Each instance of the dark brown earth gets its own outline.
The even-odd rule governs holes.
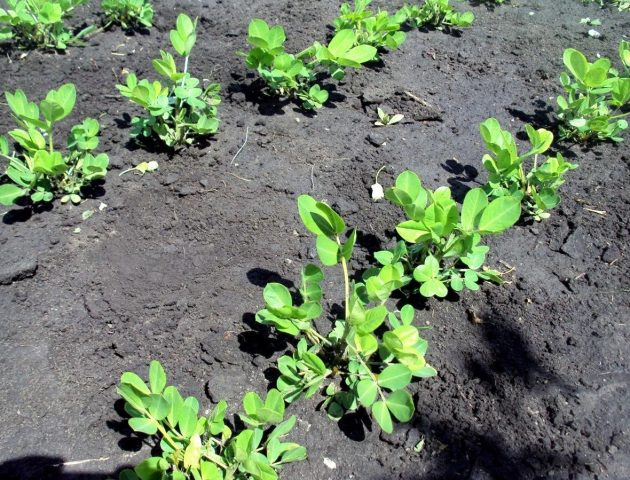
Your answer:
[[[244,391],[269,389],[270,369],[288,344],[255,326],[252,313],[262,306],[261,288],[271,279],[297,280],[301,266],[313,256],[313,240],[306,235],[296,213],[295,198],[304,192],[329,201],[362,235],[353,268],[366,268],[371,250],[388,244],[400,215],[394,206],[370,201],[369,188],[376,170],[387,164],[380,178],[385,185],[404,168],[416,170],[430,188],[450,184],[458,196],[484,180],[478,124],[492,115],[519,132],[527,121],[551,128],[563,48],[575,47],[590,55],[614,56],[621,36],[630,32],[630,15],[571,0],[521,0],[493,9],[473,5],[477,20],[472,28],[462,32],[412,31],[400,50],[383,56],[383,63],[351,74],[331,95],[333,101],[315,115],[305,115],[292,102],[280,105],[263,97],[236,52],[244,48],[248,19],[259,17],[285,25],[291,49],[298,50],[327,35],[339,3],[323,0],[297,1],[209,0],[202,2],[157,1],[156,27],[147,34],[128,35],[116,30],[94,36],[85,48],[72,48],[64,55],[8,51],[2,62],[2,90],[22,89],[39,100],[48,89],[72,80],[78,87],[78,106],[71,121],[94,115],[103,123],[102,147],[111,157],[112,168],[100,196],[75,207],[56,205],[48,211],[5,210],[0,231],[1,388],[0,479],[103,479],[150,454],[129,432],[114,387],[125,369],[144,373],[150,360],[161,359],[174,384],[209,408],[220,397],[228,400],[234,413]],[[490,263],[503,269],[513,266],[512,283],[421,305],[420,321],[431,326],[429,358],[440,376],[416,384],[417,414],[412,423],[398,426],[393,435],[384,435],[359,416],[337,425],[316,409],[317,398],[290,407],[300,418],[294,437],[309,448],[309,461],[287,467],[282,478],[443,480],[458,479],[630,479],[629,324],[629,150],[627,144],[583,147],[561,143],[562,152],[580,165],[562,189],[563,203],[544,224],[522,225],[491,241]],[[223,83],[222,129],[209,145],[172,155],[148,152],[128,142],[128,117],[138,112],[113,89],[124,67],[152,77],[150,61],[167,42],[168,32],[180,10],[200,18],[199,40],[191,58],[192,73]],[[377,104],[406,115],[403,124],[384,129],[372,128]],[[130,174],[119,177],[122,168],[157,159],[161,171],[141,177]],[[341,300],[339,276],[330,271],[326,285],[329,306]],[[581,17],[601,18],[603,39],[589,38]],[[0,132],[13,127],[6,104],[0,105]],[[248,130],[248,142],[233,164],[232,159]],[[95,22],[96,7],[79,14]],[[412,449],[423,437],[426,445],[419,454]],[[97,209],[92,217],[82,221],[83,211]],[[324,457],[336,462],[335,470],[324,465]],[[376,2],[393,9],[396,2]]]

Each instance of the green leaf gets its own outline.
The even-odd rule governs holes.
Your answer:
[[[588,70],[588,61],[584,55],[580,52],[572,48],[564,50],[563,59],[565,65],[574,76],[574,77],[582,82]]]
[[[431,237],[430,231],[424,223],[412,220],[400,223],[396,227],[396,231],[401,238],[410,243],[417,243]]]
[[[59,89],[49,91],[45,100],[56,104],[63,110],[63,114],[54,121],[58,121],[69,115],[73,110],[76,100],[76,89],[74,85],[70,83],[62,85]]]
[[[423,296],[428,298],[434,296],[442,298],[448,294],[448,289],[441,280],[433,278],[424,282],[421,286],[419,291]]]
[[[156,420],[160,421],[167,417],[171,410],[171,407],[167,400],[161,395],[154,394],[149,398],[148,408],[150,413]]]
[[[151,392],[142,379],[136,374],[132,372],[124,372],[121,377],[121,383],[130,385],[136,389],[139,393],[150,396]]]
[[[378,342],[375,335],[371,334],[359,334],[355,335],[355,346],[358,351],[364,354],[364,356],[368,356],[375,352],[378,348]]]
[[[373,417],[384,432],[392,434],[393,430],[393,424],[392,419],[387,406],[381,399],[373,404],[371,412]]]
[[[387,309],[383,304],[378,306],[370,309],[365,312],[365,316],[362,322],[357,325],[357,330],[360,334],[364,335],[372,332],[378,328],[383,322],[387,314]]]
[[[268,436],[268,441],[275,439],[279,439],[284,436],[288,434],[294,427],[297,420],[297,417],[293,414],[289,419],[277,425]]]
[[[14,184],[6,184],[0,185],[0,204],[8,206],[14,204],[17,199],[24,196],[28,194],[29,190],[25,188],[21,188]]]
[[[397,420],[401,422],[408,422],[412,418],[415,408],[412,397],[406,390],[400,390],[393,392],[387,397],[386,402],[387,407]]]
[[[152,393],[159,394],[163,391],[166,386],[166,381],[167,381],[165,372],[161,364],[157,361],[150,362],[149,377],[150,388]]]
[[[308,195],[301,195],[298,199],[298,210],[303,223],[307,229],[316,235],[323,235],[329,237],[341,234],[345,229],[345,225],[340,216],[327,205],[317,201],[312,197]]]
[[[378,384],[382,387],[391,390],[399,390],[406,387],[411,381],[412,373],[406,366],[399,364],[392,364],[385,368],[378,376]]]
[[[321,235],[316,237],[316,249],[321,262],[327,266],[333,266],[337,264],[339,260],[339,246],[336,241],[332,240],[326,236]]]
[[[158,429],[158,424],[154,419],[139,417],[136,418],[132,418],[128,420],[129,425],[134,431],[144,433],[148,435],[155,435]]]
[[[480,233],[499,233],[511,227],[519,220],[521,213],[521,203],[519,199],[511,196],[505,196],[493,200],[484,210],[479,221],[477,228]]]
[[[293,304],[291,293],[288,288],[281,284],[272,282],[266,285],[263,292],[263,296],[267,307],[278,310],[288,306],[292,306]]]
[[[266,423],[276,424],[282,422],[284,416],[285,404],[282,394],[276,389],[272,389],[268,392],[264,407],[266,419]]]
[[[461,220],[462,228],[466,231],[472,231],[477,222],[479,216],[488,205],[488,201],[486,193],[484,192],[482,188],[473,188],[466,195],[462,206],[461,215]]]
[[[356,227],[351,232],[348,238],[341,248],[341,254],[345,260],[349,261],[352,255],[354,247],[356,242],[357,234]]]
[[[169,466],[168,462],[164,459],[160,457],[151,457],[136,466],[134,470],[140,479],[141,480],[162,480],[164,472],[168,470]]]
[[[184,437],[189,438],[195,433],[198,418],[196,412],[190,405],[185,405],[180,408],[178,418],[178,426],[180,431]]]
[[[377,397],[378,391],[378,386],[373,380],[369,379],[363,379],[357,383],[357,394],[358,400],[364,407],[369,408],[375,401]]]
[[[360,45],[353,48],[342,56],[344,59],[349,60],[358,64],[362,64],[370,61],[375,59],[377,54],[377,49],[370,45]]]
[[[412,322],[414,318],[415,312],[415,311],[412,305],[405,305],[401,308],[400,313],[400,317],[403,324],[404,325],[411,325]]]
[[[328,45],[328,49],[334,57],[342,57],[347,52],[351,49],[355,41],[356,36],[353,30],[349,29],[345,29],[347,30],[342,30],[335,34],[335,35]]]
[[[250,391],[245,394],[242,401],[245,412],[248,416],[255,417],[260,409],[264,407],[264,404],[259,395],[255,392]]]

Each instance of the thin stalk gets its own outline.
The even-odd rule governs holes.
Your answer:
[[[354,358],[358,360],[361,364],[369,373],[371,379],[377,386],[377,390],[380,397],[384,403],[386,399],[381,389],[378,385],[378,381],[376,377],[367,364],[363,359],[358,351],[349,343],[347,343],[347,348],[351,350],[354,354]]]
[[[344,278],[345,294],[345,318],[347,322],[349,315],[349,301],[350,291],[349,276],[347,262],[344,256],[342,254],[341,258],[341,262],[343,271]],[[342,245],[338,236],[336,236],[336,240],[339,247],[341,248]]]
[[[630,111],[625,113],[624,113],[609,117],[609,120],[613,120],[618,118],[622,118],[627,116],[630,115]]]
[[[170,444],[173,449],[178,450],[179,448],[171,438],[167,431],[164,428],[160,423],[151,416],[149,417],[154,420],[156,422],[158,430],[162,435],[166,441]]]

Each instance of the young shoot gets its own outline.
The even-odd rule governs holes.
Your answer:
[[[503,280],[499,271],[484,266],[489,247],[481,243],[484,236],[505,231],[517,222],[521,213],[520,198],[505,196],[488,202],[486,194],[481,188],[471,189],[466,195],[460,209],[451,197],[451,190],[445,186],[433,191],[424,188],[419,177],[414,172],[406,171],[398,176],[393,187],[386,190],[385,197],[393,203],[401,207],[408,219],[398,224],[395,230],[402,239],[391,249],[375,253],[375,257],[383,268],[368,270],[364,276],[366,283],[392,270],[400,273],[400,288],[408,285],[415,281],[420,287],[415,287],[423,297],[446,297],[449,288],[458,293],[465,288],[475,291],[480,289],[479,282],[486,280],[501,284]]]
[[[399,47],[406,40],[406,34],[400,29],[405,18],[402,12],[399,12],[395,15],[389,15],[387,11],[379,10],[376,14],[366,8],[372,3],[372,0],[354,0],[354,10],[349,3],[343,3],[340,8],[340,14],[333,22],[336,32],[347,29],[354,31],[357,45],[370,45],[378,49],[382,49],[387,48],[393,50]]]
[[[532,149],[519,155],[516,143],[509,131],[503,130],[496,118],[489,118],[480,125],[481,135],[486,146],[491,153],[483,156],[483,164],[488,172],[488,182],[485,189],[491,199],[507,196],[520,199],[525,213],[537,221],[548,218],[550,210],[556,207],[561,202],[557,191],[564,181],[565,172],[576,169],[577,165],[567,162],[559,152],[555,157],[547,157],[544,162],[538,157],[547,152],[553,142],[553,133],[544,129],[535,129],[529,125],[524,126]],[[527,170],[526,163],[528,159],[533,159],[531,167]]]
[[[17,144],[17,151],[11,151],[9,143],[5,137],[0,136],[0,156],[9,161],[5,174],[9,181],[0,185],[0,204],[11,205],[23,197],[29,196],[32,203],[52,202],[55,197],[60,197],[63,204],[69,201],[76,204],[80,203],[84,194],[83,189],[106,175],[109,159],[105,153],[94,155],[93,151],[98,147],[100,125],[95,119],[87,118],[81,123],[72,127],[68,135],[66,152],[61,150],[55,141],[56,125],[70,114],[74,108],[76,99],[76,90],[74,84],[64,84],[59,89],[49,91],[44,100],[37,104],[28,100],[25,93],[20,89],[13,93],[6,92],[5,97],[19,128],[11,130],[8,134]]]
[[[116,24],[121,26],[125,30],[132,30],[142,28],[151,28],[154,14],[154,9],[150,0],[101,0],[101,7],[106,17],[107,22],[104,29]]]
[[[156,80],[152,82],[146,79],[138,80],[134,73],[127,74],[126,83],[115,86],[124,96],[145,109],[148,114],[146,117],[135,117],[132,121],[132,137],[141,140],[157,137],[169,147],[193,144],[198,138],[216,133],[218,129],[217,106],[220,102],[219,92],[220,86],[214,82],[202,88],[200,80],[189,73],[189,58],[196,41],[196,23],[183,13],[177,17],[176,29],[170,31],[170,40],[175,51],[183,60],[183,70],[179,69],[172,54],[164,51],[160,51],[161,58],[153,60],[152,64],[156,72],[162,77],[162,81]]]
[[[563,62],[568,71],[561,74],[560,81],[567,95],[557,97],[560,138],[573,139],[581,142],[609,140],[615,142],[623,141],[622,132],[628,128],[627,116],[630,112],[624,109],[630,102],[630,43],[624,40],[620,42],[619,51],[623,72],[613,68],[610,59],[603,57],[592,63],[578,50],[570,48],[564,51]]]
[[[377,111],[378,119],[374,124],[376,126],[386,126],[393,125],[400,122],[404,119],[404,115],[400,114],[389,114],[379,107],[377,107]]]
[[[284,46],[286,36],[284,30],[281,26],[270,27],[264,20],[254,19],[249,24],[247,41],[253,48],[243,55],[247,66],[257,71],[267,87],[267,92],[273,95],[299,100],[306,110],[320,109],[328,99],[329,94],[317,81],[317,75],[325,68],[335,80],[340,80],[345,76],[345,67],[360,68],[362,64],[375,59],[377,51],[374,46],[357,43],[356,35],[351,29],[339,30],[327,46],[316,42],[298,54],[286,53]]]

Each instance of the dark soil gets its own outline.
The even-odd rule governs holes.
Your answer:
[[[253,323],[253,313],[262,306],[262,287],[271,280],[295,281],[303,264],[313,258],[313,239],[306,235],[296,212],[296,196],[305,192],[326,200],[363,233],[353,269],[366,268],[371,251],[389,242],[400,211],[385,202],[372,203],[369,192],[376,169],[388,165],[380,177],[386,186],[402,169],[415,169],[430,188],[450,184],[458,197],[484,180],[478,123],[493,115],[517,132],[528,122],[552,127],[563,48],[614,57],[621,34],[630,32],[630,16],[572,0],[521,0],[493,9],[474,5],[475,26],[462,32],[411,31],[401,50],[384,55],[382,64],[353,73],[330,95],[333,101],[315,115],[306,115],[290,102],[281,104],[261,96],[253,78],[235,52],[244,49],[248,19],[259,17],[285,25],[292,50],[326,36],[339,4],[324,0],[209,0],[202,2],[157,2],[156,26],[147,34],[126,35],[117,30],[94,36],[85,48],[72,48],[64,55],[9,51],[3,62],[2,91],[23,88],[34,99],[64,82],[74,81],[80,94],[72,122],[91,115],[103,124],[102,147],[111,157],[112,169],[101,192],[78,207],[60,206],[40,212],[16,209],[4,213],[0,234],[1,379],[0,479],[103,479],[149,455],[149,448],[130,434],[114,389],[123,370],[145,372],[150,359],[162,360],[173,384],[200,398],[205,408],[224,397],[235,413],[246,390],[266,391],[275,360],[289,345]],[[564,144],[562,153],[580,165],[562,189],[563,202],[547,222],[519,226],[491,240],[490,264],[506,270],[512,265],[511,283],[423,305],[419,321],[431,326],[429,358],[440,376],[417,383],[417,415],[410,424],[399,425],[393,435],[383,435],[360,414],[335,425],[317,408],[318,398],[291,406],[300,419],[294,438],[308,447],[310,460],[285,468],[284,479],[625,479],[630,478],[629,319],[630,266],[628,261],[630,154],[627,144],[586,147]],[[199,39],[191,59],[192,73],[223,83],[222,130],[207,146],[172,154],[148,152],[128,142],[130,116],[139,113],[113,89],[124,68],[152,76],[150,61],[167,42],[168,31],[180,10],[200,17]],[[376,105],[405,114],[405,122],[390,128],[373,129]],[[160,162],[159,173],[118,177],[123,168],[151,159]],[[325,284],[329,306],[341,302],[339,275],[330,270]],[[581,17],[601,18],[603,39],[589,38]],[[13,127],[6,105],[1,106],[0,132]],[[248,142],[236,160],[231,161],[249,128]],[[412,449],[422,438],[426,443],[419,454]],[[94,208],[93,217],[82,221],[82,212]],[[324,457],[335,462],[335,470],[324,464]],[[84,13],[96,20],[96,7]],[[392,9],[396,2],[376,2]]]

